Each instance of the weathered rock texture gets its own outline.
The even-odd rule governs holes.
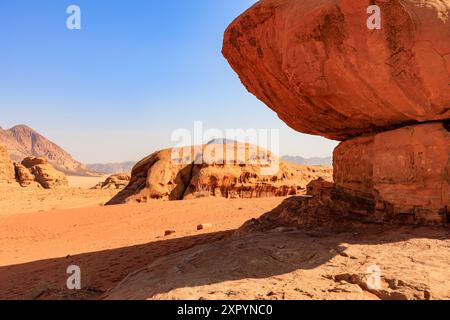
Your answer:
[[[249,198],[294,195],[304,193],[309,182],[320,177],[332,180],[332,170],[328,167],[309,167],[291,164],[287,163],[276,158],[279,162],[275,171],[267,175],[263,170],[272,166],[267,162],[252,163],[252,159],[259,159],[262,150],[241,144],[216,144],[189,148],[179,155],[173,158],[174,152],[182,151],[178,149],[168,149],[157,152],[137,163],[132,172],[131,180],[128,186],[107,204],[116,204],[128,202],[145,202],[152,199],[177,200],[207,197],[242,198]],[[243,150],[242,158],[236,154]],[[214,155],[214,159],[207,159],[210,155]],[[190,161],[179,161],[187,157]],[[270,152],[263,152],[271,158]],[[229,161],[234,154],[234,160]]]
[[[56,170],[45,158],[40,158],[28,157],[23,160],[21,164],[16,163],[15,168],[16,178],[19,183],[24,187],[34,184],[34,182],[38,183],[41,186],[46,189],[51,189],[68,185],[68,180],[62,172]]]
[[[449,171],[450,143],[449,127],[450,107],[450,0],[400,0],[382,1],[354,0],[261,0],[233,22],[225,33],[223,53],[248,90],[278,113],[279,117],[295,130],[343,141],[334,152],[334,178],[337,183],[325,192],[332,198],[341,197],[358,211],[358,197],[364,202],[369,199],[371,209],[363,214],[374,220],[395,216],[402,217],[406,221],[439,223],[448,221],[450,201]],[[367,26],[367,7],[376,4],[381,8],[382,30],[369,30]],[[323,208],[332,206],[333,200],[325,205],[317,204]],[[311,210],[315,201],[306,201]]]
[[[131,178],[129,174],[125,173],[117,173],[119,174],[114,174],[110,176],[103,182],[98,183],[97,185],[92,188],[93,189],[121,189],[125,188],[128,184]]]
[[[0,144],[0,184],[15,182],[14,172],[14,168],[12,160],[10,158],[6,148],[4,145]]]
[[[450,133],[442,123],[431,123],[406,127],[381,133],[371,136],[352,139],[342,143],[334,151],[334,179],[337,186],[347,189],[363,191],[373,195],[380,209],[389,206],[385,210],[390,210],[397,214],[413,216],[420,220],[426,219],[438,222],[443,220],[448,212],[450,204]]]
[[[26,187],[31,185],[40,186],[40,184],[35,181],[35,177],[28,168],[23,165],[19,163],[14,163],[16,178],[19,183],[22,187]]]
[[[383,1],[353,0],[261,0],[233,22],[225,33],[223,53],[248,90],[278,113],[279,117],[294,129],[305,133],[314,134],[337,140],[343,140],[366,133],[378,131],[408,123],[450,118],[450,0],[399,0]],[[382,30],[369,30],[366,25],[368,17],[367,9],[373,3],[381,7],[382,19]]]

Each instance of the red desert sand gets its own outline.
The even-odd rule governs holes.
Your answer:
[[[165,202],[156,200],[146,204],[133,204],[0,216],[0,299],[329,299],[450,299],[450,231],[444,228],[420,227],[391,227],[371,225],[360,225],[342,228],[305,230],[282,227],[266,231],[233,231],[247,221],[269,211],[290,209],[289,198],[265,198],[261,199],[205,199]],[[81,266],[82,291],[70,291],[66,289],[67,269],[71,265]],[[368,288],[367,282],[374,268],[380,268],[380,288]],[[210,224],[208,229],[197,231],[198,224]],[[176,232],[168,236],[163,235],[169,230]]]
[[[0,299],[65,298],[97,298],[105,291],[111,288],[129,274],[146,266],[158,258],[201,244],[213,242],[229,235],[229,231],[237,228],[246,221],[272,209],[282,202],[283,198],[267,198],[239,200],[209,199],[178,201],[172,202],[154,201],[145,205],[124,205],[52,211],[39,213],[17,214],[0,217]],[[67,274],[66,270],[69,265],[81,266],[83,291],[77,293],[68,291],[66,287]],[[197,226],[203,223],[213,224],[206,230],[198,231]],[[165,230],[173,230],[177,232],[170,236],[164,236]]]

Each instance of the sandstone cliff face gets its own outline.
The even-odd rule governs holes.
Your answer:
[[[15,164],[15,169],[17,181],[24,187],[32,185],[36,183],[46,189],[53,189],[59,187],[67,186],[68,184],[67,178],[65,176],[62,172],[56,170],[47,160],[43,158],[28,157],[23,160],[21,164]]]
[[[0,144],[0,184],[15,182],[14,172],[14,168],[12,160],[10,158],[6,148],[4,145]]]
[[[450,0],[400,0],[382,1],[354,0],[261,0],[233,22],[225,32],[223,53],[248,90],[278,113],[279,117],[295,130],[343,141],[336,149],[334,155],[334,177],[336,184],[315,196],[321,199],[302,201],[310,209],[315,205],[331,212],[350,210],[343,204],[331,209],[333,198],[339,198],[356,208],[359,202],[372,204],[362,211],[373,220],[396,220],[415,223],[450,223],[450,188],[449,184],[450,142],[449,129],[450,109]],[[366,23],[368,18],[367,7],[375,4],[381,8],[382,25],[380,30],[369,30]]]
[[[146,202],[152,199],[177,200],[207,197],[242,198],[247,198],[294,195],[304,193],[309,182],[320,177],[331,180],[332,172],[331,168],[325,167],[309,167],[290,164],[280,160],[278,168],[272,174],[266,175],[264,171],[271,164],[260,162],[251,162],[250,159],[258,159],[261,150],[241,144],[207,145],[185,149],[180,156],[173,157],[174,153],[182,150],[168,149],[157,152],[142,160],[133,169],[130,184],[107,204],[116,204],[128,202]],[[243,158],[237,157],[238,150],[242,151]],[[214,159],[206,159],[207,155],[214,155]],[[229,161],[231,155],[237,156],[233,160]],[[187,157],[190,161],[178,161]]]
[[[225,33],[223,53],[247,89],[277,113],[281,119],[294,129],[305,133],[319,135],[336,140],[340,140],[413,122],[446,119],[450,118],[450,89],[450,1],[427,0],[423,1],[408,0],[402,1],[334,0],[261,0],[232,23]],[[375,3],[382,8],[382,30],[369,30],[366,25],[368,6]]]

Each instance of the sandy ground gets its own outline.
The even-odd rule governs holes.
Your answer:
[[[86,190],[94,181],[86,179],[74,179],[77,186],[50,191],[7,187],[0,192],[0,299],[450,299],[450,230],[446,228],[357,225],[353,229],[313,230],[296,230],[281,228],[266,232],[246,232],[237,229],[246,221],[256,218],[280,205],[286,198],[238,199],[204,199],[168,202],[154,201],[144,204],[121,205],[105,207],[99,205],[111,197],[108,190]],[[72,292],[66,288],[67,267],[74,264],[81,268],[82,290]],[[368,280],[378,274],[378,286],[370,288]],[[198,232],[197,224],[210,223],[210,228]],[[70,209],[54,209],[58,207],[86,206],[90,207]],[[174,230],[173,234],[165,236],[166,230]]]
[[[9,215],[19,213],[41,212],[61,209],[76,208],[102,205],[111,199],[119,190],[89,190],[99,182],[105,180],[105,177],[69,177],[69,187],[60,188],[51,190],[33,187],[23,188],[17,184],[3,185],[0,186],[0,216]]]
[[[109,176],[107,175],[102,175],[104,176],[95,177],[91,177],[71,176],[67,176],[67,178],[69,183],[69,187],[86,189],[90,189],[91,188],[100,182],[102,182]]]
[[[238,200],[211,199],[171,202],[155,201],[147,204],[100,207],[0,216],[0,299],[12,299],[90,297],[96,298],[102,293],[115,285],[129,274],[146,266],[157,258],[201,244],[217,241],[229,234],[229,230],[235,229],[251,218],[257,217],[277,206],[284,199],[276,198]],[[67,276],[66,269],[71,264],[80,265],[82,272],[82,283],[85,290],[78,293],[69,292],[65,287]],[[212,223],[212,228],[202,231],[197,231],[197,225],[202,223]],[[164,236],[165,230],[176,230],[175,235]]]

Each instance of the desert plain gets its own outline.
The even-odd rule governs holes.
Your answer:
[[[283,206],[295,197],[275,197],[251,199],[201,199],[177,201],[153,201],[143,204],[101,205],[114,191],[87,189],[84,183],[96,182],[100,178],[68,178],[72,186],[56,190],[31,190],[12,187],[2,188],[2,212],[0,216],[0,299],[446,299],[450,298],[448,266],[450,262],[450,230],[437,227],[387,227],[368,224],[340,227],[308,229],[280,228],[264,231],[253,231],[239,228],[246,222]],[[67,267],[75,264],[81,267],[82,290],[69,291],[66,286]],[[379,267],[381,286],[372,290],[366,285],[374,265]],[[198,224],[208,225],[205,230],[197,230]],[[26,199],[21,207],[18,199]],[[168,236],[165,231],[175,231]]]

